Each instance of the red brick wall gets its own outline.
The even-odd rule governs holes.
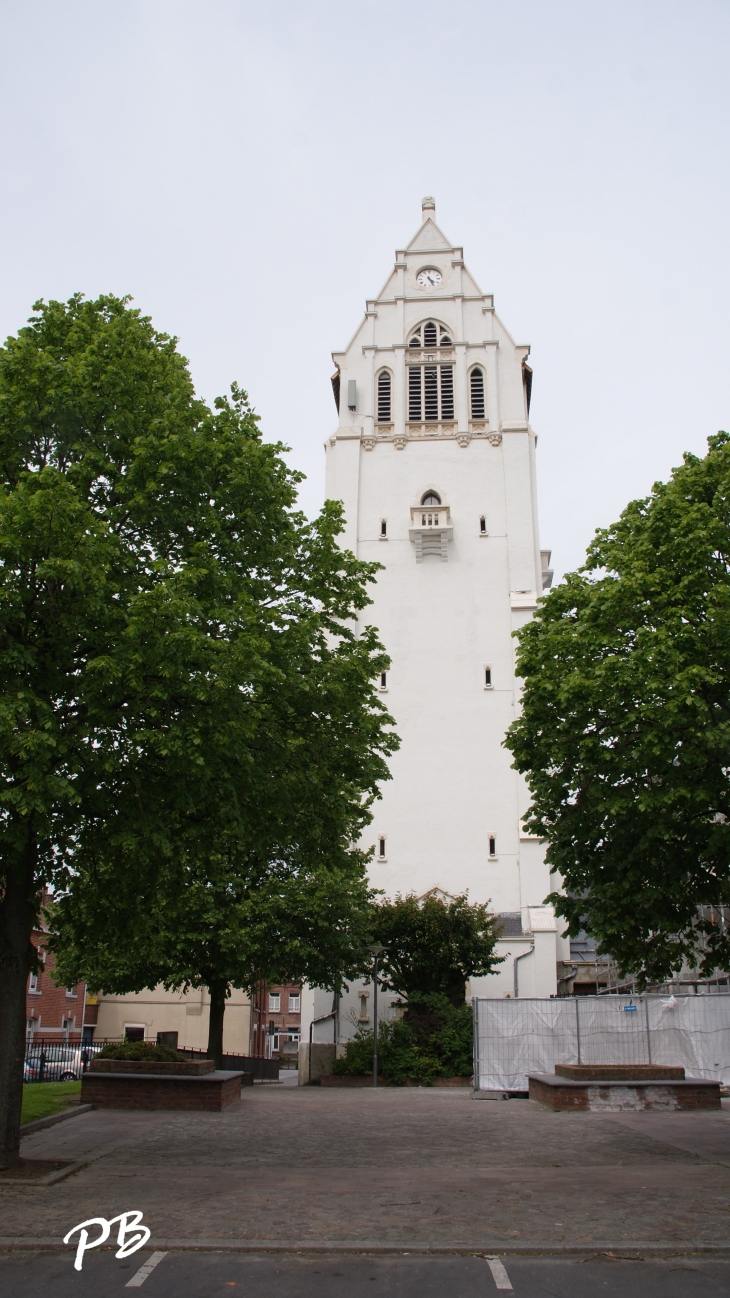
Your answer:
[[[268,985],[263,982],[258,984],[252,1003],[251,1028],[251,1055],[262,1058],[265,1054],[265,1043],[266,1035],[272,1022],[276,1033],[285,1031],[290,1028],[294,1028],[301,1033],[301,987],[297,984]],[[280,1009],[276,1011],[270,1009],[270,994],[279,994]],[[299,1010],[289,1010],[289,995],[299,996]]]
[[[29,977],[26,995],[26,1023],[33,1019],[35,1036],[63,1039],[66,1034],[71,1039],[80,1039],[84,1013],[85,986],[83,982],[76,984],[71,990],[73,994],[69,995],[65,988],[56,986],[50,975],[55,967],[55,957],[49,952],[45,952],[45,957],[38,974],[35,989],[31,990],[34,980]],[[35,948],[43,955],[47,934],[39,930],[33,930],[32,939]],[[71,1026],[64,1033],[64,1021]]]

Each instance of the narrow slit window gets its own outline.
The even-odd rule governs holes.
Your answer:
[[[486,516],[480,516],[480,534],[487,534],[486,520]]]
[[[383,519],[382,518],[380,526],[380,534],[381,538],[387,538],[387,520]]]
[[[484,688],[492,688],[492,674],[491,667],[487,666],[484,670]]]
[[[496,847],[496,836],[490,834],[489,839],[489,854],[490,858],[495,858],[497,854]]]
[[[378,421],[381,422],[389,423],[391,419],[391,374],[387,371],[381,371],[378,377],[377,403]]]
[[[380,672],[380,690],[387,690],[387,671]]]
[[[475,420],[485,418],[485,412],[484,377],[482,369],[476,368],[471,371],[470,380],[471,417]]]
[[[434,322],[429,321],[423,328],[423,332],[424,346],[435,348],[437,345],[437,328]]]
[[[385,837],[379,837],[378,842],[378,854],[380,859],[384,859],[386,855],[386,841]]]

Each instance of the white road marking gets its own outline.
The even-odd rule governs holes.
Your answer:
[[[503,1263],[496,1257],[486,1258],[495,1283],[495,1287],[499,1290],[512,1290],[513,1288]]]
[[[162,1251],[153,1253],[150,1258],[135,1274],[126,1285],[125,1287],[140,1287],[150,1274],[166,1255],[166,1251]]]

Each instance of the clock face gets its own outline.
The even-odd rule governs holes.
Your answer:
[[[427,289],[436,287],[441,282],[442,278],[441,272],[434,268],[427,268],[418,273],[417,279],[417,283],[423,288]]]

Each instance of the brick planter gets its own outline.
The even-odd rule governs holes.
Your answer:
[[[656,1081],[641,1079],[581,1080],[549,1075],[530,1075],[529,1080],[529,1098],[554,1111],[595,1111],[612,1112],[637,1110],[672,1111],[721,1110],[720,1083],[695,1079]]]
[[[668,1081],[685,1080],[685,1069],[680,1066],[652,1065],[564,1065],[556,1064],[554,1071],[556,1076],[573,1080],[594,1081]]]
[[[241,1084],[253,1085],[253,1075],[235,1071],[214,1071],[201,1075],[181,1075],[96,1071],[90,1071],[83,1075],[81,1089],[81,1104],[89,1103],[98,1108],[153,1110],[170,1109],[221,1111],[241,1098]]]
[[[172,1061],[142,1061],[103,1059],[97,1057],[92,1060],[89,1071],[94,1074],[105,1073],[138,1075],[183,1076],[201,1076],[215,1071],[215,1062],[211,1059]]]

